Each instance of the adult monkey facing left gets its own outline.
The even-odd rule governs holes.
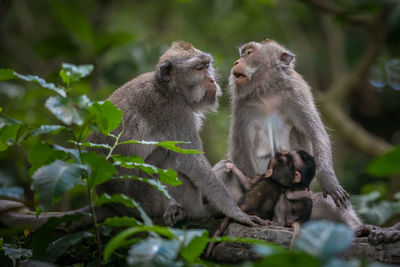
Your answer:
[[[183,41],[174,43],[161,57],[155,71],[143,74],[130,81],[118,89],[109,97],[110,101],[123,111],[124,131],[119,141],[135,140],[164,141],[186,141],[182,148],[202,150],[202,143],[199,134],[203,113],[218,106],[217,97],[221,94],[220,89],[214,78],[213,57],[195,48],[191,44]],[[157,190],[146,184],[128,179],[113,179],[99,186],[98,193],[106,192],[110,194],[122,193],[135,199],[152,218],[163,218],[166,224],[171,225],[182,219],[184,215],[194,218],[214,216],[215,211],[214,207],[221,213],[241,223],[253,226],[264,223],[259,217],[247,215],[241,210],[230,196],[221,181],[216,178],[206,157],[202,154],[182,154],[169,151],[159,147],[137,144],[126,144],[117,147],[113,153],[128,156],[139,156],[149,163],[162,168],[170,168],[176,170],[183,185],[167,188],[173,198],[170,202]],[[0,216],[0,222],[9,225],[15,225],[17,219],[23,224],[42,224],[50,215],[38,221],[34,214],[19,215],[8,210],[7,205],[3,205],[5,210],[9,211],[6,216]],[[112,205],[108,207],[101,206],[96,211],[99,221],[108,216],[123,215],[139,217],[137,210]],[[113,144],[112,140],[100,134],[94,134],[88,140],[97,143],[106,143]],[[144,175],[136,169],[129,169],[119,168],[119,175]],[[203,205],[202,196],[206,197],[212,205]],[[121,124],[115,133],[122,131]]]

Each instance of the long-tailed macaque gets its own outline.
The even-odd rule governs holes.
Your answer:
[[[123,121],[124,131],[119,141],[136,140],[163,141],[184,141],[182,148],[202,150],[202,142],[199,135],[202,122],[203,114],[207,111],[216,109],[218,105],[217,97],[221,95],[221,90],[215,79],[212,56],[197,49],[190,43],[180,41],[174,43],[161,57],[156,67],[155,71],[143,74],[125,84],[114,92],[108,99],[117,107],[123,111]],[[156,146],[137,144],[126,144],[118,147],[113,153],[131,156],[140,156],[147,163],[163,168],[170,168],[176,170],[183,185],[167,188],[173,199],[169,200],[157,190],[147,184],[127,179],[113,179],[99,186],[98,193],[106,192],[110,194],[122,193],[135,199],[152,218],[164,218],[165,224],[172,225],[186,216],[192,218],[209,217],[216,213],[221,213],[241,223],[253,226],[265,223],[260,218],[248,215],[242,211],[228,193],[221,181],[216,178],[206,157],[202,154],[183,154],[172,152]],[[100,207],[97,213],[100,221],[105,216],[111,214],[133,216],[139,217],[137,210],[116,206]],[[112,144],[112,140],[100,134],[94,134],[88,139],[92,142]],[[127,169],[119,168],[119,175],[144,175],[136,169]],[[207,198],[210,204],[205,206],[202,201],[203,195]],[[121,124],[115,132],[118,133],[123,129]]]
[[[290,247],[292,247],[295,239],[299,235],[300,224],[306,221],[310,218],[312,207],[312,195],[309,189],[310,184],[315,174],[316,167],[313,157],[306,152],[301,150],[295,150],[288,152],[277,152],[270,162],[266,173],[258,177],[251,179],[247,177],[234,165],[226,162],[226,166],[239,177],[239,181],[246,187],[250,184],[250,187],[241,198],[238,203],[241,209],[247,213],[255,215],[267,220],[272,224],[276,225],[292,227],[294,230]],[[217,237],[223,233],[229,224],[229,219],[227,216],[223,221],[213,237]],[[210,243],[204,257],[209,258],[215,243]]]
[[[229,152],[228,159],[234,164],[248,177],[253,177],[266,171],[266,167],[276,151],[284,150],[301,149],[311,154],[315,157],[317,176],[321,186],[323,196],[317,195],[314,204],[313,218],[322,218],[326,217],[326,209],[340,213],[341,219],[354,229],[361,225],[361,221],[356,215],[349,202],[349,196],[339,184],[333,169],[331,146],[329,138],[315,105],[310,88],[301,76],[294,69],[295,56],[289,51],[274,41],[267,39],[261,42],[250,42],[240,47],[240,58],[235,62],[230,75],[229,84],[232,100],[232,110],[229,140]],[[214,166],[215,172],[231,190],[233,198],[238,199],[243,192],[243,187],[237,187],[235,179],[230,179],[223,167],[225,161]],[[327,198],[328,194],[332,198]]]

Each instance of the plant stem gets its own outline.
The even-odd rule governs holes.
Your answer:
[[[95,231],[96,245],[97,245],[96,266],[99,267],[101,266],[102,251],[101,247],[101,243],[99,227],[98,228],[97,220],[92,197],[93,192],[89,185],[88,184],[89,202],[90,208],[92,216],[92,219]]]

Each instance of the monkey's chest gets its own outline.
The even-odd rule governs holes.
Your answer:
[[[290,133],[293,127],[289,120],[285,115],[280,113],[278,110],[273,113],[265,116],[261,116],[255,120],[254,127],[253,131],[254,131],[253,139],[254,149],[253,148],[254,157],[256,160],[256,173],[261,173],[265,172],[269,161],[274,154],[279,151],[291,149],[290,144]]]

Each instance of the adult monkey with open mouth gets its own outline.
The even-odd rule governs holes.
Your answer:
[[[254,177],[266,171],[265,167],[276,151],[286,150],[301,149],[314,156],[317,168],[317,176],[322,188],[323,196],[317,196],[313,209],[312,219],[325,218],[345,222],[354,229],[361,225],[361,221],[355,213],[350,204],[348,195],[338,182],[333,167],[331,145],[328,135],[317,111],[309,85],[304,80],[294,69],[295,56],[289,51],[273,40],[267,39],[261,42],[250,42],[240,47],[240,57],[235,63],[231,71],[230,82],[230,89],[232,96],[232,111],[229,140],[229,159],[248,177]],[[222,178],[228,189],[233,190],[237,196],[232,196],[237,200],[239,189],[233,184],[235,179],[231,179],[224,169],[225,162],[221,161],[213,168],[217,175]],[[328,215],[327,209],[332,213]],[[328,194],[332,198],[327,198]]]

